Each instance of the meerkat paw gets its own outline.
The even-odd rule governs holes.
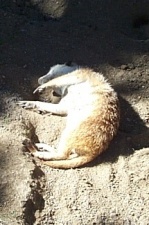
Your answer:
[[[17,104],[18,105],[22,107],[23,108],[28,109],[32,109],[36,108],[36,102],[32,101],[18,101]]]
[[[28,150],[32,155],[39,158],[39,159],[46,160],[50,160],[52,157],[54,153],[55,155],[54,151],[54,148],[50,146],[46,145],[48,144],[38,143],[36,144],[29,139],[25,139],[22,143]]]
[[[37,151],[32,153],[34,154],[33,155],[38,158],[42,160],[51,160],[51,153],[50,152],[42,151],[44,152]]]
[[[35,144],[39,151],[42,151],[53,152],[54,148],[48,145],[49,144],[41,143],[35,143]]]

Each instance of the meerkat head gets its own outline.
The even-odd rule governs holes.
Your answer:
[[[55,104],[59,103],[63,96],[62,95],[61,90],[57,89],[58,88],[49,87],[45,87],[45,88],[38,90],[35,92],[34,90],[34,92],[36,95],[39,101],[48,102]]]
[[[50,80],[51,80],[58,77],[69,73],[75,70],[79,69],[79,67],[76,63],[69,61],[63,64],[59,64],[52,66],[47,74],[43,76],[38,79],[38,83],[41,85],[49,81]]]

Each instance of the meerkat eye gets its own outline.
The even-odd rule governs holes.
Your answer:
[[[56,97],[61,97],[61,95],[55,91],[53,91],[53,96]]]

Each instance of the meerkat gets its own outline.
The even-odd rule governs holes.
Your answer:
[[[59,168],[66,169],[80,167],[91,161],[107,149],[111,141],[116,134],[119,126],[120,115],[118,98],[116,93],[109,83],[101,73],[95,72],[92,69],[79,67],[75,67],[72,71],[65,75],[60,76],[60,71],[50,80],[48,82],[44,83],[35,90],[34,93],[50,92],[52,90],[62,97],[58,104],[54,104],[45,102],[33,101],[22,101],[18,102],[19,105],[27,109],[36,109],[40,111],[49,112],[61,116],[67,116],[66,127],[62,133],[60,141],[57,149],[55,149],[46,144],[40,143],[34,144],[29,140],[25,140],[23,143],[34,156],[42,159],[44,164],[54,168]]]

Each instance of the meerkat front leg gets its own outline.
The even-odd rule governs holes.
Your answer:
[[[55,104],[43,102],[37,101],[19,101],[17,104],[26,109],[34,109],[44,112],[49,112],[53,114],[60,115],[67,115],[67,110],[65,106],[63,105],[65,104],[58,103],[60,104]]]

